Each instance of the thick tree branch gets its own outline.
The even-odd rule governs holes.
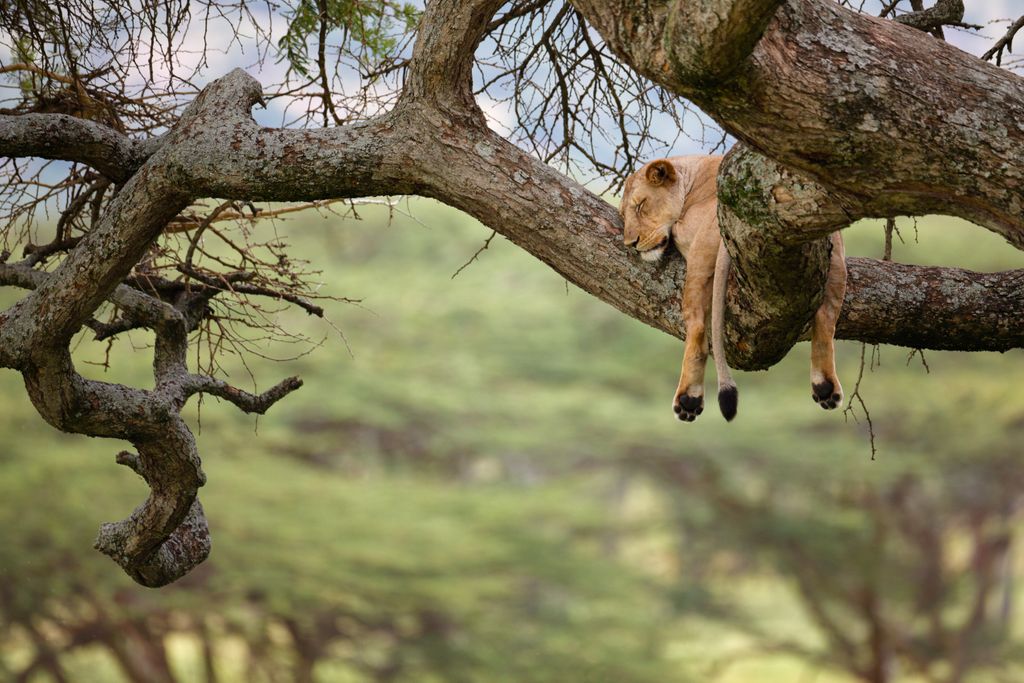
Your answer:
[[[98,226],[86,235],[50,277],[40,284],[37,289],[7,312],[7,321],[0,329],[0,338],[21,356],[34,356],[40,364],[53,349],[62,347],[127,275],[165,225],[190,202],[175,179],[155,168],[145,168],[130,179],[111,203]]]
[[[162,394],[84,379],[74,370],[68,350],[50,355],[44,365],[33,364],[22,370],[28,394],[42,417],[61,431],[129,440],[138,449],[138,468],[151,490],[149,497],[124,521],[102,525],[95,547],[116,561],[137,582],[150,587],[160,586],[175,580],[204,560],[209,550],[209,535],[195,494],[205,481],[193,437],[178,412],[184,402]]]
[[[156,329],[180,317],[183,313],[169,304],[127,285],[120,285],[106,298],[110,302],[120,308],[131,322],[132,328],[143,327]],[[32,290],[36,289],[52,276],[47,272],[35,269],[22,263],[0,264],[0,286],[9,286]],[[105,338],[91,321],[86,324],[97,331],[99,339]],[[0,361],[0,367],[5,365]]]
[[[32,157],[79,162],[91,166],[111,180],[121,182],[132,175],[159,144],[156,140],[145,143],[135,141],[103,124],[63,114],[25,114],[21,115],[0,115],[0,157]]]
[[[775,161],[745,151],[732,154],[720,173],[720,224],[734,261],[737,286],[731,298],[729,326],[734,343],[730,359],[740,367],[767,367],[782,357],[813,315],[827,268],[827,233],[866,216],[937,213],[961,216],[999,232],[1017,247],[1024,248],[1024,157],[1014,152],[1024,147],[1024,79],[986,64],[952,47],[896,24],[853,12],[827,0],[785,0],[753,46],[748,36],[717,30],[723,17],[707,8],[727,9],[729,1],[681,0],[656,12],[623,0],[573,0],[624,60],[666,87],[693,100],[732,133]],[[733,41],[743,56],[724,80],[702,79],[707,59],[691,46],[716,37]],[[927,31],[963,19],[961,0],[940,0],[934,7],[903,16],[899,21]],[[819,224],[809,231],[800,226],[808,220]]]
[[[910,27],[929,33],[940,29],[944,26],[958,24],[962,22],[965,9],[963,0],[938,0],[932,7],[918,11],[911,12],[895,17],[895,21]]]
[[[658,83],[691,99],[728,131],[774,160],[804,171],[828,187],[861,197],[870,215],[919,215],[937,213],[959,216],[999,232],[1017,246],[1024,249],[1024,156],[1017,153],[1024,145],[1024,79],[902,25],[853,12],[829,0],[786,0],[774,15],[760,40],[725,85],[701,88],[677,65],[686,55],[675,53],[679,40],[670,41],[684,26],[672,22],[701,0],[682,0],[660,15],[627,0],[573,0],[576,5],[622,59]],[[704,30],[703,25],[689,26],[696,35]]]
[[[671,6],[665,20],[665,36],[662,46],[670,46],[668,57],[679,78],[684,78],[693,86],[699,88],[712,87],[730,78],[750,54],[771,18],[784,0],[703,0],[698,2],[678,2]],[[693,27],[701,27],[698,32]]]
[[[985,274],[956,268],[914,266],[865,258],[848,258],[848,287],[837,332],[839,338],[926,349],[1005,351],[1024,346],[1024,269]]]
[[[103,526],[95,545],[142,585],[160,586],[176,579],[204,560],[209,550],[209,536],[196,493],[205,481],[193,436],[179,414],[190,393],[185,387],[191,381],[186,366],[187,337],[192,323],[184,313],[163,302],[120,285],[164,227],[194,198],[188,193],[187,156],[196,131],[205,130],[238,96],[251,105],[244,78],[240,88],[229,78],[209,85],[186,111],[166,139],[166,143],[131,176],[108,206],[98,225],[78,242],[52,275],[33,270],[26,264],[2,264],[0,282],[34,290],[0,318],[0,340],[6,348],[1,361],[22,371],[30,398],[42,417],[62,431],[130,440],[138,452],[136,467],[151,489],[150,497],[125,520]],[[67,342],[105,299],[117,300],[157,332],[154,359],[155,390],[147,391],[85,380],[74,370]]]
[[[434,3],[424,15],[419,28],[408,78],[402,95],[404,100],[426,99],[436,103],[452,104],[456,108],[468,113],[477,111],[472,94],[472,72],[474,51],[485,33],[491,20],[504,3],[503,0],[472,0],[465,2],[447,2],[442,0]]]
[[[578,285],[634,317],[679,336],[681,326],[676,304],[684,267],[675,261],[657,269],[642,264],[618,245],[619,219],[614,209],[578,185],[535,160],[482,127],[420,105],[403,108],[367,125],[302,132],[260,129],[247,114],[235,116],[233,127],[219,127],[217,137],[223,142],[189,169],[187,183],[200,195],[245,199],[255,195],[271,199],[314,199],[382,193],[391,188],[431,196],[462,209],[530,251]],[[972,349],[1005,349],[1019,344],[1017,318],[1007,317],[1003,324],[947,336],[940,341],[923,329],[918,340],[915,324],[902,331],[892,327],[871,339],[915,346]],[[232,95],[223,94],[235,107],[258,100],[258,88],[248,77],[238,71],[222,83],[240,85]],[[848,300],[847,308],[859,310],[857,326],[840,326],[848,334],[866,334],[864,321],[873,315],[892,320],[882,305]],[[965,277],[960,270],[922,270],[920,280],[903,273],[905,286],[939,287],[946,275],[959,282]],[[858,276],[863,285],[850,291],[876,294],[869,281],[875,271],[884,278],[877,265],[851,264],[851,279]],[[794,198],[790,212],[794,216],[825,216],[824,205]],[[1005,311],[1005,301],[979,290],[972,302],[981,310]],[[806,234],[807,239],[818,239],[835,227],[831,218]],[[367,152],[380,163],[364,165]],[[834,220],[841,220],[848,207],[844,206]],[[1020,284],[1011,278],[1007,282],[1010,289]]]
[[[736,273],[727,322],[730,361],[735,367],[766,368],[781,360],[806,330],[822,299],[833,245],[829,236],[862,216],[860,202],[854,197],[831,192],[801,173],[791,171],[738,143],[723,160],[718,177],[719,225]]]

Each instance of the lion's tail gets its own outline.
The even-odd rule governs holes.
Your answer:
[[[726,303],[726,296],[731,265],[731,259],[723,241],[719,245],[713,281],[712,316],[712,348],[718,381],[718,400],[721,412],[727,421],[731,421],[736,415],[738,406],[738,390],[727,364],[724,346],[724,319]]]

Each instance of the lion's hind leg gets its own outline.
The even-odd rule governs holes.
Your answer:
[[[835,368],[834,337],[836,326],[845,294],[847,274],[845,260],[845,254],[841,234],[837,232],[832,235],[833,244],[829,272],[827,278],[825,296],[819,308],[816,312],[812,328],[810,377],[812,386],[812,399],[824,409],[831,410],[843,404],[843,390]]]
[[[706,322],[710,308],[712,291],[713,259],[710,267],[691,261],[688,265],[682,296],[682,310],[686,336],[684,356],[681,373],[673,401],[673,411],[679,420],[692,423],[704,410],[704,381],[705,369],[708,356],[708,339],[706,331]]]

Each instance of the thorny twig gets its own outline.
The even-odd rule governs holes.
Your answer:
[[[875,460],[877,452],[873,422],[869,411],[860,391],[865,369],[867,362],[866,354],[867,344],[862,342],[861,347],[861,352],[859,373],[853,389],[848,400],[847,406],[843,409],[843,416],[848,420],[850,416],[859,424],[859,420],[854,410],[854,401],[856,400],[860,407],[866,420],[868,428],[871,452],[871,460]],[[872,352],[872,358],[873,360],[875,351]],[[877,345],[873,348],[877,349]]]
[[[470,259],[461,266],[452,274],[451,279],[454,280],[460,273],[477,259],[481,253],[487,249],[498,232],[492,230],[492,234],[488,237],[480,248],[472,255]]]

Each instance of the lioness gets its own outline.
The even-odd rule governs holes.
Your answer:
[[[657,261],[664,255],[671,240],[685,260],[687,267],[682,296],[682,309],[686,338],[681,376],[673,400],[673,410],[679,420],[691,422],[703,412],[704,376],[708,350],[706,324],[710,312],[712,347],[718,377],[720,410],[726,419],[731,420],[737,412],[738,392],[725,359],[724,344],[724,307],[731,260],[722,242],[717,217],[717,176],[722,156],[682,156],[651,161],[627,178],[620,209],[625,224],[624,239],[626,245],[635,247],[645,261]],[[840,232],[832,234],[832,252],[824,299],[815,315],[812,328],[811,367],[812,399],[825,409],[833,409],[842,403],[843,391],[835,369],[833,337],[846,286],[846,269],[843,243]]]

